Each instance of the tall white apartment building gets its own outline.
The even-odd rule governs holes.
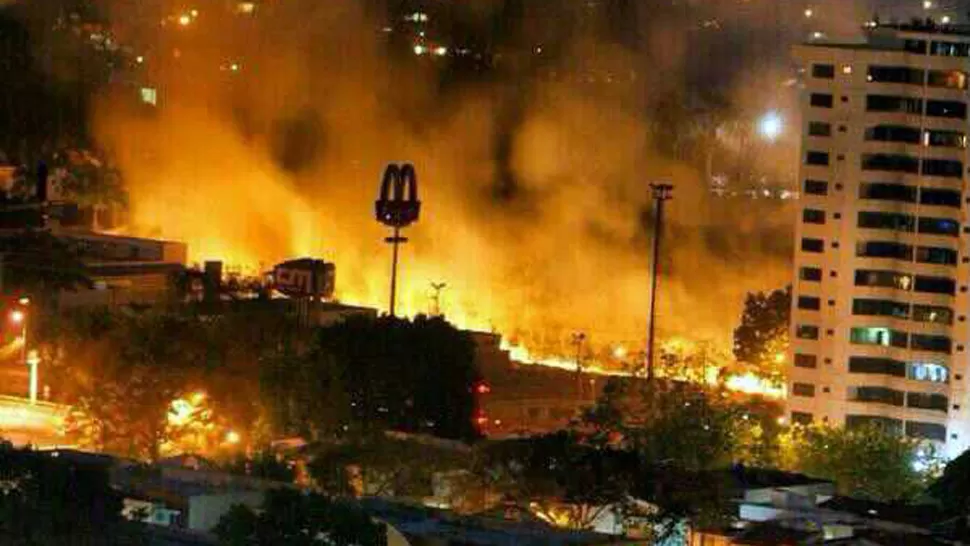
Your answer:
[[[796,47],[796,55],[804,69],[801,162],[802,197],[796,232],[788,408],[792,422],[823,422],[850,427],[876,421],[906,436],[944,443],[947,455],[956,456],[970,445],[970,321],[970,258],[967,179],[968,79],[970,72],[970,29],[894,25],[872,29],[865,44],[813,43]]]

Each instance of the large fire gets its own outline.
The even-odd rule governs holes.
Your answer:
[[[782,286],[788,279],[788,214],[776,206],[752,214],[748,203],[740,207],[714,200],[694,162],[657,152],[644,103],[663,82],[651,80],[635,53],[578,41],[557,61],[543,58],[554,77],[536,77],[528,66],[511,63],[468,85],[443,85],[435,56],[406,55],[406,62],[389,52],[382,26],[354,0],[283,2],[240,27],[212,28],[214,13],[183,27],[163,26],[138,33],[137,65],[158,96],[151,113],[125,108],[123,97],[109,95],[94,110],[94,124],[100,145],[110,150],[128,186],[132,211],[129,233],[185,241],[192,261],[216,259],[240,270],[263,271],[286,258],[317,256],[337,265],[337,299],[347,303],[387,309],[390,254],[383,240],[388,231],[372,218],[381,173],[388,162],[411,161],[417,169],[423,206],[421,220],[403,233],[411,239],[402,248],[397,310],[408,316],[438,309],[460,328],[503,333],[516,360],[572,369],[570,336],[583,331],[593,354],[585,368],[593,373],[619,373],[618,359],[605,354],[612,346],[643,347],[649,287],[649,181],[663,179],[674,182],[658,307],[660,337],[680,335],[726,347],[746,291]],[[606,85],[587,85],[583,76],[590,71],[621,75]],[[755,379],[727,379],[740,390],[758,390]],[[128,9],[118,2],[118,21],[125,22]],[[242,70],[220,70],[230,61]],[[447,284],[436,297],[434,283]]]

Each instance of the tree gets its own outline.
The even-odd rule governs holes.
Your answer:
[[[227,472],[264,479],[291,483],[295,481],[296,475],[293,461],[288,460],[268,450],[262,450],[250,456],[240,454],[233,458],[223,467]]]
[[[433,474],[463,468],[469,450],[455,446],[437,445],[419,438],[394,437],[383,433],[365,437],[349,438],[321,447],[314,455],[309,467],[310,474],[318,485],[324,490],[334,494],[360,496],[387,496],[421,498],[432,495]]]
[[[376,434],[388,430],[431,434],[442,438],[471,439],[478,434],[472,422],[475,402],[472,387],[481,377],[474,363],[474,343],[470,337],[442,319],[419,316],[412,321],[390,317],[379,318],[355,317],[319,330],[313,347],[305,355],[293,349],[265,362],[261,378],[265,398],[277,407],[275,414],[285,427],[309,434],[314,438]]]
[[[795,461],[793,469],[814,477],[832,480],[841,494],[857,498],[886,502],[906,500],[919,493],[925,484],[926,476],[918,470],[928,463],[919,441],[905,437],[876,423],[857,428],[832,427],[821,425],[793,429],[788,448],[793,452],[791,458]]]
[[[539,437],[491,442],[484,445],[475,456],[474,472],[490,496],[497,496],[504,506],[516,506],[519,510],[531,513],[552,524],[573,529],[590,529],[604,510],[615,509],[623,513],[628,507],[630,483],[635,479],[638,469],[638,458],[631,452],[597,448],[582,443],[576,434],[569,432],[561,432]]]
[[[789,331],[791,300],[791,286],[769,292],[749,293],[746,298],[740,324],[734,331],[734,355],[737,360],[757,367],[775,379],[782,379],[784,371],[781,365],[789,345]]]
[[[100,545],[114,543],[108,540],[98,541],[97,537],[109,536],[117,538],[126,533],[120,529],[123,521],[121,517],[122,499],[110,486],[107,467],[96,463],[76,463],[64,458],[57,458],[27,449],[17,449],[6,443],[0,443],[0,540],[5,544],[43,545],[68,543]]]
[[[124,456],[154,460],[159,458],[163,445],[176,430],[170,427],[173,402],[192,393],[207,365],[208,349],[206,332],[197,322],[183,316],[151,313],[136,313],[114,316],[115,323],[109,327],[100,352],[102,359],[98,368],[80,379],[74,411],[68,420],[69,430],[77,434],[93,448]]]
[[[234,506],[220,521],[214,530],[222,545],[229,546],[273,546],[283,544],[294,546],[383,546],[386,542],[386,526],[375,522],[356,504],[313,493],[306,494],[296,490],[280,489],[268,491],[261,510],[258,514],[249,508],[241,505]]]
[[[967,450],[947,464],[941,476],[931,484],[927,491],[930,496],[938,501],[949,514],[962,516],[970,513],[970,450]]]
[[[740,449],[745,430],[756,422],[750,414],[751,410],[721,395],[720,391],[706,389],[702,386],[676,381],[641,381],[626,379],[615,379],[604,389],[604,395],[595,406],[587,410],[577,425],[592,441],[606,441],[635,450],[645,462],[651,464],[670,464],[689,470],[696,471],[728,466]]]

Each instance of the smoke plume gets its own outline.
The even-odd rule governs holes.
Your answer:
[[[206,11],[180,29],[177,9],[158,8],[166,24],[141,35],[142,77],[158,90],[158,107],[150,112],[126,104],[118,91],[103,95],[94,113],[99,141],[115,156],[132,193],[132,233],[186,241],[193,260],[219,259],[250,270],[307,254],[336,262],[340,300],[386,308],[390,253],[382,241],[387,231],[371,217],[383,166],[394,160],[415,163],[424,204],[420,221],[406,230],[399,306],[409,313],[427,312],[431,305],[431,282],[447,282],[441,297],[441,309],[461,326],[497,330],[548,347],[560,347],[573,331],[586,331],[594,342],[642,344],[648,298],[651,207],[648,183],[663,179],[676,185],[668,210],[660,305],[660,332],[727,343],[746,291],[779,287],[789,280],[791,204],[714,198],[695,162],[673,158],[658,126],[656,102],[718,62],[717,57],[696,60],[684,35],[642,12],[631,24],[638,39],[612,40],[609,20],[582,24],[582,12],[561,33],[524,7],[503,43],[491,44],[499,55],[493,70],[462,78],[446,78],[442,60],[393,47],[398,32],[383,32],[385,12],[352,0],[274,2],[257,17],[214,27]],[[752,53],[752,65],[761,75],[734,74],[723,85],[740,105],[791,104],[782,86],[786,56],[773,60]],[[511,2],[473,2],[467,19],[506,17]],[[794,159],[791,146],[767,149],[754,161],[776,162],[789,170]],[[116,24],[125,25],[128,3],[110,11]],[[682,92],[673,106],[690,111],[690,96]],[[464,45],[448,42],[450,56]],[[740,51],[725,56],[736,62]]]

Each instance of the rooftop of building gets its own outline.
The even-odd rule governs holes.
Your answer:
[[[926,53],[910,49],[910,41],[936,37],[956,39],[957,42],[970,43],[970,24],[940,24],[933,21],[914,20],[908,23],[890,22],[891,23],[871,22],[866,25],[864,39],[848,41],[830,41],[824,38],[815,39],[801,44],[802,47],[847,49],[879,51],[901,51],[913,53]]]
[[[542,522],[532,521],[514,521],[496,517],[482,516],[464,516],[448,511],[418,505],[375,498],[361,499],[361,505],[373,516],[393,526],[408,538],[421,540],[446,539],[460,540],[462,544],[488,546],[537,546],[617,544],[629,544],[640,543],[618,537],[585,531],[573,531],[558,529]]]
[[[767,468],[750,467],[739,464],[721,472],[727,472],[735,487],[742,490],[777,488],[791,487],[832,483],[831,481],[807,476],[802,474]]]

